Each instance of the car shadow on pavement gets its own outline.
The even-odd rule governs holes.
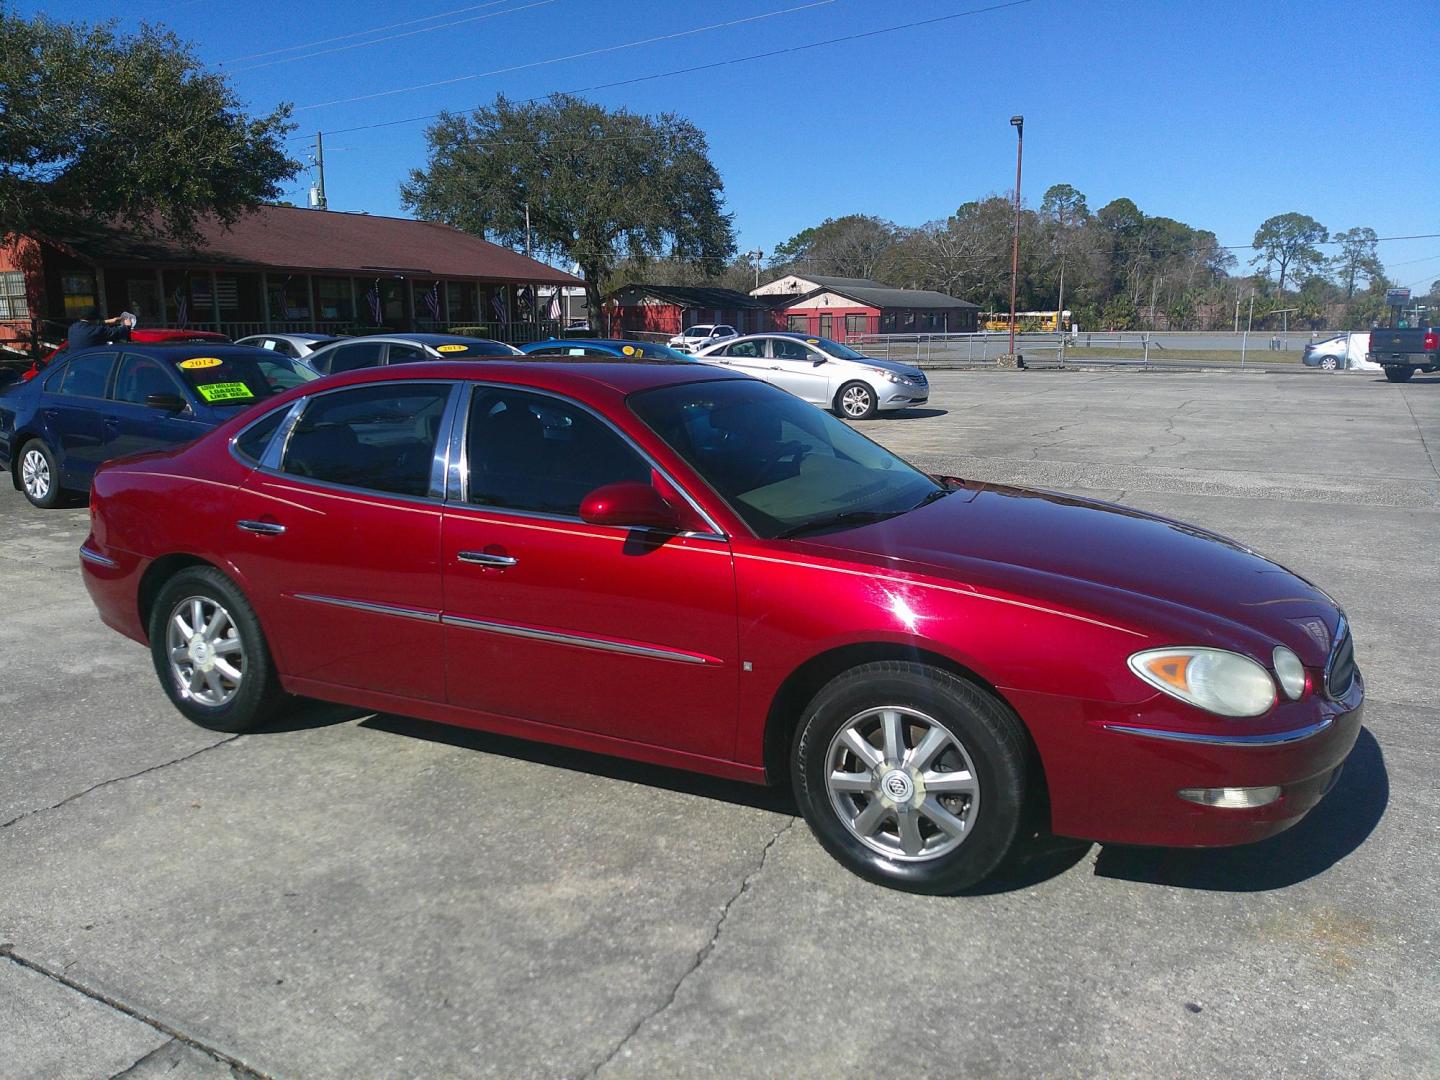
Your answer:
[[[372,715],[374,711],[341,704],[303,698],[297,698],[292,701],[272,720],[259,729],[257,734],[285,733],[316,729],[347,723]]]
[[[1095,875],[1130,881],[1203,890],[1242,892],[1256,892],[1288,887],[1324,872],[1360,846],[1382,818],[1389,800],[1388,776],[1380,746],[1368,729],[1363,728],[1335,786],[1315,808],[1295,826],[1265,841],[1234,848],[1190,849],[1140,848],[1111,845],[1103,847],[1096,863]]]
[[[876,414],[879,418],[887,421],[910,420],[926,419],[946,415],[948,410],[937,408],[910,408]]]
[[[794,816],[798,811],[790,795],[781,789],[761,786],[674,769],[450,725],[389,714],[378,714],[361,721],[362,727],[607,778]]]

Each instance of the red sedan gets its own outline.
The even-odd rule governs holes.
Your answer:
[[[350,373],[294,389],[182,448],[111,462],[96,474],[82,569],[104,622],[150,647],[159,678],[179,711],[205,727],[240,732],[264,723],[288,693],[427,718],[760,783],[788,782],[816,836],[844,865],[878,882],[918,892],[955,892],[990,874],[1030,824],[1092,840],[1161,845],[1226,845],[1262,839],[1298,821],[1328,790],[1359,733],[1363,688],[1343,614],[1323,591],[1232,541],[1159,516],[1059,495],[928,476],[799,398],[755,380],[693,364],[498,360],[482,365],[436,363]]]

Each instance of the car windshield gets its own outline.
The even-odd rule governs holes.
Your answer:
[[[253,354],[230,352],[223,356],[197,356],[176,361],[176,369],[202,401],[213,406],[236,406],[243,407],[319,377],[312,369],[283,355],[257,351]]]
[[[433,348],[445,359],[485,356],[493,357],[515,355],[515,349],[504,343],[487,339],[475,339],[467,341],[444,341],[431,343]]]
[[[860,524],[905,512],[946,490],[921,472],[826,413],[781,390],[755,380],[739,379],[668,386],[634,394],[628,401],[636,415],[685,460],[759,537],[768,538]]]
[[[691,327],[684,332],[686,336],[709,336],[713,330],[713,326],[709,325],[698,325]]]
[[[841,343],[825,338],[805,338],[806,343],[817,347],[831,356],[839,359],[852,360],[862,360],[867,359],[865,355]]]

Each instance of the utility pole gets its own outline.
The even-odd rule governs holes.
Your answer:
[[[323,154],[323,133],[317,130],[315,138],[315,148],[316,182],[313,200],[315,209],[324,210],[328,209],[325,187],[324,159]]]
[[[1017,130],[1017,169],[1014,198],[1015,206],[1012,253],[1012,277],[1010,298],[1009,339],[1009,354],[1013,357],[1015,353],[1016,305],[1018,277],[1019,232],[1021,208],[1021,174],[1023,154],[1023,115],[1014,115],[1009,121]]]
[[[1248,345],[1248,338],[1253,322],[1253,311],[1254,293],[1252,289],[1249,299],[1249,312],[1247,320],[1247,327],[1242,342],[1242,353],[1240,361],[1240,366],[1243,371]],[[1237,307],[1237,321],[1238,319],[1238,305]]]
[[[758,290],[761,265],[764,254],[763,249],[757,249],[746,253],[746,258],[753,260],[754,264],[755,286]]]
[[[525,253],[527,257],[532,257],[532,251],[530,214],[528,201],[524,203],[525,223]]]

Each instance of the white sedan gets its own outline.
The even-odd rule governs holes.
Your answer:
[[[893,361],[871,358],[833,340],[784,332],[748,335],[702,349],[696,355],[697,360],[749,374],[788,391],[843,418],[853,420],[869,419],[882,411],[892,411],[922,405],[928,400],[929,388],[925,374],[919,368]]]
[[[684,351],[695,352],[735,338],[738,332],[731,326],[723,324],[697,324],[672,337],[668,343],[670,347]]]

